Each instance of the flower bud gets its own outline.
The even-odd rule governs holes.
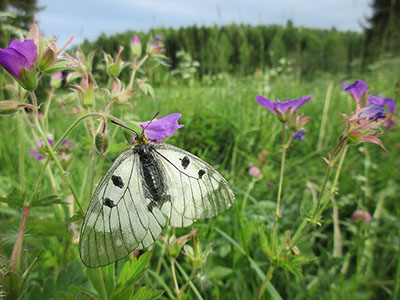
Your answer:
[[[132,53],[135,57],[139,57],[141,55],[142,49],[141,43],[138,36],[136,34],[131,41],[130,46],[131,44],[131,49]]]
[[[56,62],[57,60],[57,55],[55,51],[49,46],[48,46],[46,50],[42,53],[38,59],[37,64],[38,68],[42,71],[46,73]]]
[[[23,291],[23,278],[22,274],[18,271],[14,269],[7,272],[2,279],[1,283],[2,289],[6,294],[7,295],[6,299],[18,299],[22,293]]]
[[[37,86],[37,78],[36,69],[33,67],[32,66],[31,70],[26,69],[28,68],[22,67],[20,73],[20,84],[22,85],[24,89],[29,90],[35,90]]]
[[[128,121],[126,125],[128,127],[132,129],[132,131],[129,131],[125,129],[123,132],[124,136],[130,145],[131,144],[135,143],[135,134],[141,134],[143,130],[139,123],[132,121]],[[135,133],[133,133],[134,131]]]
[[[366,210],[355,210],[352,216],[352,220],[355,222],[363,222],[367,224],[371,221],[371,214]]]
[[[55,89],[59,88],[61,86],[62,80],[63,79],[62,72],[58,72],[54,74],[51,77],[50,83],[51,87],[53,87]]]
[[[5,115],[11,115],[17,112],[19,108],[19,103],[15,101],[6,100],[4,101],[0,101],[0,114]]]
[[[82,104],[85,108],[94,106],[95,101],[95,97],[94,88],[92,83],[91,82],[88,86],[88,87],[83,96],[83,102]]]
[[[102,156],[105,154],[108,148],[109,144],[109,140],[108,135],[104,132],[101,131],[97,133],[95,137],[95,144],[97,152]]]

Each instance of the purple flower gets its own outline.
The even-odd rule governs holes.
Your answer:
[[[363,106],[370,104],[387,105],[389,113],[393,114],[395,111],[395,105],[394,100],[390,98],[386,98],[378,97],[372,95],[368,96],[367,94],[368,90],[368,86],[365,82],[361,80],[358,80],[352,84],[348,86],[347,86],[343,83],[342,82],[342,87],[351,94],[351,95],[355,101]]]
[[[380,119],[384,119],[386,118],[386,114],[384,108],[384,106],[379,104],[377,104],[371,103],[361,108],[357,113],[353,115],[350,121],[358,119],[370,120],[377,121]]]
[[[358,80],[352,84],[348,86],[347,87],[345,83],[342,83],[342,87],[347,91],[350,93],[354,100],[358,103],[362,100],[363,97],[365,97],[368,90],[368,86],[365,82],[361,80]]]
[[[286,102],[273,102],[270,100],[260,95],[258,95],[256,99],[257,102],[275,114],[281,122],[286,122],[289,118],[296,110],[298,108],[310,100],[312,96],[310,95],[298,99],[285,101]]]
[[[41,140],[36,144],[36,148],[33,151],[29,152],[29,155],[36,158],[38,162],[39,161],[41,160],[45,157],[43,155],[46,148],[45,142],[42,140]],[[53,140],[48,138],[47,140],[52,148],[53,146],[54,148],[54,144]]]
[[[354,222],[358,222],[362,221],[366,223],[367,225],[371,220],[371,214],[366,210],[357,210],[353,212],[352,219]]]
[[[140,41],[138,35],[135,35],[132,39],[131,43],[134,44],[140,44]]]
[[[47,152],[47,149],[45,144],[43,140],[41,140],[36,144],[36,148],[30,152],[29,153],[30,156],[34,157],[39,161],[43,159]],[[60,154],[70,153],[71,151],[72,143],[70,140],[66,139],[65,141],[64,139],[58,148]],[[48,138],[47,140],[52,148],[53,146],[54,148],[54,143],[52,139]]]
[[[301,141],[303,141],[305,137],[305,133],[304,129],[300,129],[300,130],[294,132],[292,136],[295,139]]]
[[[385,98],[379,97],[369,96],[367,100],[368,103],[373,104],[381,105],[382,106],[387,105],[389,113],[394,114],[395,110],[395,104],[393,99],[389,98]]]
[[[18,79],[22,81],[21,75],[21,71],[23,67],[29,71],[36,65],[37,49],[36,45],[33,40],[26,40],[22,42],[17,40],[15,40],[10,42],[9,47],[5,49],[0,49],[0,64],[12,75]]]
[[[158,34],[158,35],[155,36],[153,45],[156,45],[157,44],[159,40],[163,40],[163,37],[162,36]]]
[[[180,128],[185,125],[178,124],[178,120],[182,115],[179,113],[174,113],[162,118],[157,120],[153,120],[149,125],[149,122],[145,122],[140,124],[144,130],[145,134],[149,140],[156,142],[162,142],[163,139],[168,137],[172,135]]]

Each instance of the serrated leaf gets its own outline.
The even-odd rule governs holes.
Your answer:
[[[18,207],[22,208],[24,203],[24,199],[20,197],[16,196],[6,196],[4,197],[0,197],[0,202],[2,202],[6,203],[11,206],[16,207]]]
[[[42,295],[42,299],[49,299],[54,295],[55,283],[54,276],[52,275],[50,275],[46,280],[43,287]]]
[[[83,267],[80,261],[76,260],[67,266],[67,268],[61,270],[58,274],[56,284],[56,290],[60,290],[65,289],[72,284],[77,285],[79,285],[86,281],[86,276],[84,272]]]
[[[113,264],[111,264],[102,268],[104,276],[105,276],[105,283],[108,295],[109,293],[109,296],[112,292],[114,288],[115,269],[115,265]]]
[[[263,223],[259,218],[257,222],[258,227],[258,231],[260,240],[260,244],[263,251],[267,258],[271,260],[275,260],[275,254],[271,246],[272,245],[271,240],[272,239],[271,234],[268,228],[265,227]]]
[[[150,261],[151,256],[151,252],[148,251],[139,257],[139,259],[135,258],[131,261],[127,261],[123,267],[120,274],[118,278],[117,284],[119,285],[124,284],[132,284],[139,280],[144,274],[147,268]]]
[[[88,268],[87,271],[87,275],[89,280],[94,288],[100,296],[102,296],[103,299],[107,298],[107,295],[104,295],[104,288],[103,290],[104,283],[103,274],[101,269],[99,268]]]
[[[58,204],[68,204],[64,202],[56,195],[49,195],[51,196],[46,196],[40,199],[36,199],[31,202],[30,207],[44,207],[53,205]]]
[[[42,292],[40,286],[37,284],[36,283],[30,291],[28,295],[28,299],[34,299],[41,300],[42,298]]]
[[[153,290],[147,287],[148,286],[143,286],[135,293],[131,299],[132,300],[154,300],[159,298],[164,292],[163,290]]]
[[[215,276],[218,279],[222,279],[228,276],[233,273],[233,269],[222,266],[218,266],[213,268],[211,274]]]

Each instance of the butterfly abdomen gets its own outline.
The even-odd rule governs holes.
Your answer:
[[[164,196],[165,191],[164,184],[162,174],[158,166],[156,161],[153,156],[150,146],[143,145],[137,149],[139,155],[143,177],[147,191],[151,195],[149,195],[155,203],[152,203],[153,207],[156,203],[160,205]]]

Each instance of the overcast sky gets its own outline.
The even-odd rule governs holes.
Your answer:
[[[85,0],[67,0],[63,1],[51,0],[38,0],[39,5],[46,8],[35,17],[46,37],[54,35],[58,36],[60,44],[66,41],[70,35],[75,35],[74,44],[82,42],[86,38],[94,41],[101,33],[112,34],[129,30],[146,30],[153,27],[172,27],[177,28],[194,24],[205,25],[241,23],[254,25],[263,24],[276,24],[285,25],[288,19],[292,20],[295,26],[302,26],[314,28],[329,28],[335,27],[339,30],[362,31],[360,24],[365,24],[365,18],[371,15],[370,0],[364,0],[234,0]]]

